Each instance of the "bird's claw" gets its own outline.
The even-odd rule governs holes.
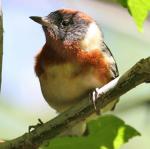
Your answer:
[[[36,129],[42,125],[44,124],[41,119],[38,119],[38,123],[35,125],[28,126],[30,127],[28,129],[29,133],[31,133],[31,131]]]
[[[100,115],[100,109],[96,107],[96,99],[98,98],[98,94],[97,89],[99,88],[97,88],[91,93],[90,94],[90,100],[92,101],[95,111],[97,115]]]

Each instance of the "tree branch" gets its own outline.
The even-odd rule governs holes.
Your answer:
[[[1,89],[1,85],[2,71],[2,63],[3,49],[3,27],[2,14],[1,1],[0,2],[0,91]]]
[[[34,149],[39,147],[45,140],[54,138],[64,131],[69,127],[71,127],[78,122],[81,121],[86,118],[90,115],[95,112],[94,109],[93,104],[88,98],[90,97],[88,97],[84,99],[79,103],[63,113],[59,115],[55,118],[49,121],[43,125],[32,131],[31,133],[27,133],[22,136],[10,141],[8,141],[2,144],[0,144],[0,148],[3,149]],[[97,89],[98,95],[98,97],[96,101],[96,105],[98,108],[102,108],[106,106],[106,105],[127,92],[128,91],[140,84],[146,82],[150,81],[150,57],[141,60],[136,64],[129,70],[120,77],[117,78],[107,84],[103,87],[99,89]]]

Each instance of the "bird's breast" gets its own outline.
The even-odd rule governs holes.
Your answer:
[[[96,87],[100,87],[102,85],[100,81],[96,75],[94,68],[90,67],[84,68],[81,66],[77,64],[73,63],[63,63],[65,64],[61,64],[49,65],[45,67],[44,72],[43,74],[39,76],[39,78],[43,95],[47,102],[54,108],[58,111],[62,111],[73,103],[77,101],[88,91]]]

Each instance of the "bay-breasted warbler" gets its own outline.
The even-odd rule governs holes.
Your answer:
[[[46,42],[40,52],[36,57],[35,72],[39,79],[43,96],[50,106],[60,113],[77,103],[85,96],[96,87],[100,87],[106,84],[113,79],[118,76],[118,70],[114,59],[110,51],[104,42],[102,33],[96,22],[92,18],[86,14],[82,12],[76,10],[68,9],[62,9],[52,12],[46,17],[41,17],[33,16],[29,18],[42,25],[46,38]],[[77,124],[71,129],[66,130],[64,134],[69,135],[82,135],[86,128],[86,120]],[[114,106],[117,100],[107,106],[107,110],[111,110]]]

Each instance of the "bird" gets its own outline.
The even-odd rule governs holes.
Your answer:
[[[81,11],[72,9],[65,8],[63,9],[59,9],[52,12],[48,15],[44,17],[36,16],[29,17],[34,21],[42,26],[45,36],[45,41],[44,45],[40,51],[35,58],[35,67],[34,67],[37,78],[38,77],[41,89],[43,96],[49,105],[59,113],[61,113],[78,103],[86,96],[97,87],[101,87],[117,77],[119,75],[117,65],[115,60],[111,52],[105,43],[101,29],[93,18]],[[83,120],[71,128],[69,128],[61,134],[64,136],[81,136],[85,133],[87,128],[86,124],[87,120]],[[114,108],[118,100],[118,98],[111,103],[104,109],[110,110],[114,109]]]

